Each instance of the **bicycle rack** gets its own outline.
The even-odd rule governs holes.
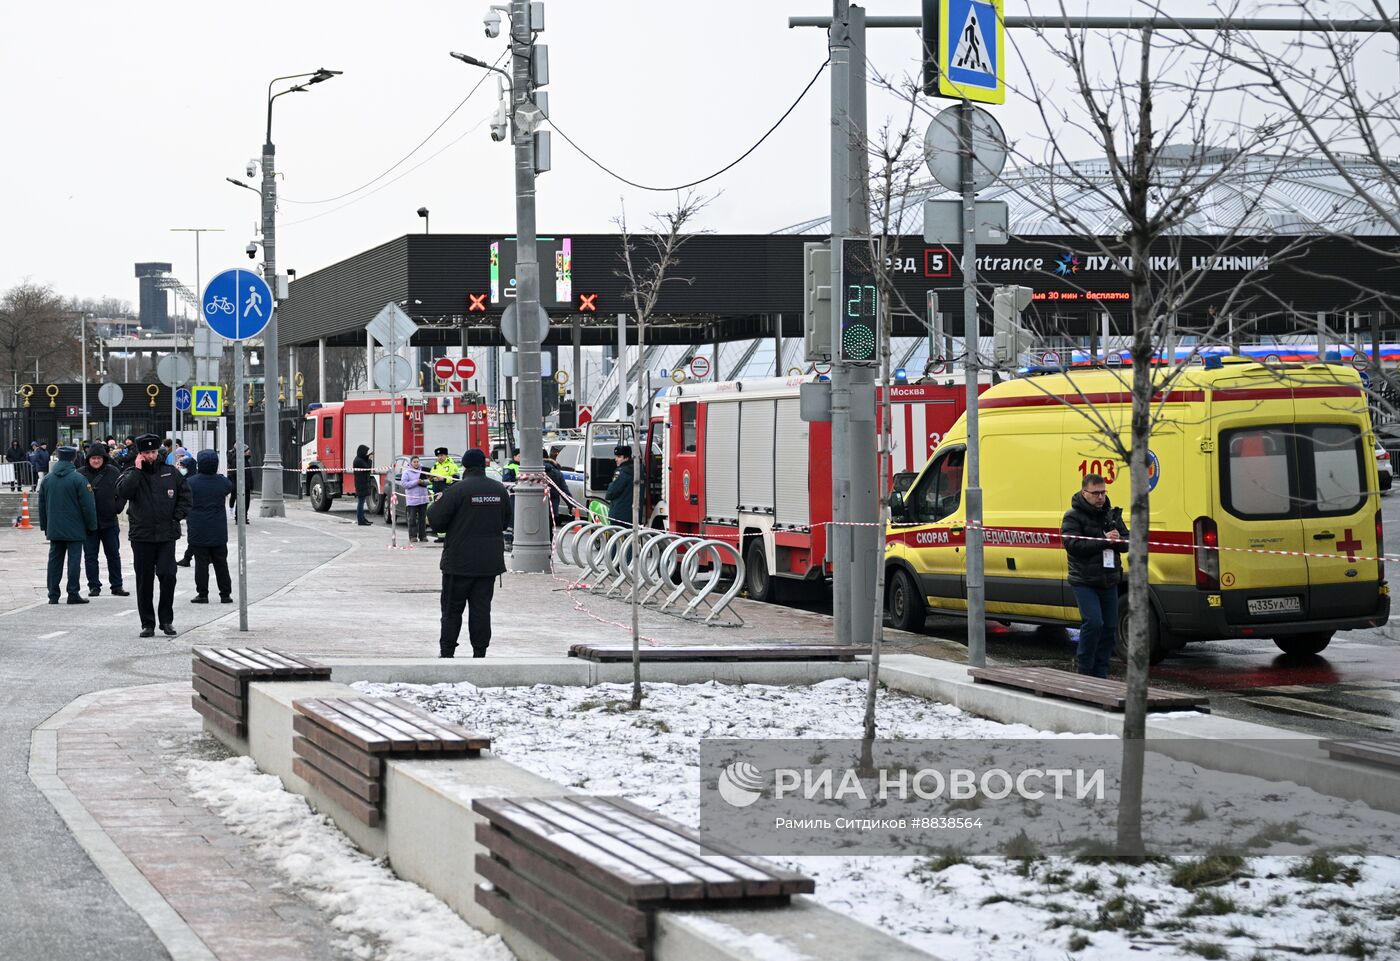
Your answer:
[[[629,528],[579,519],[563,525],[555,534],[554,551],[560,562],[579,569],[581,574],[572,586],[609,598],[628,600],[634,579],[639,603],[654,610],[712,626],[742,626],[743,618],[729,606],[744,584],[744,559],[735,545],[698,536],[677,534],[648,528],[639,530],[635,537]],[[717,596],[727,562],[736,571],[733,583]]]

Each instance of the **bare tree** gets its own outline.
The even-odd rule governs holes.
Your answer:
[[[59,378],[74,368],[78,353],[78,330],[72,314],[66,309],[63,299],[48,286],[26,281],[8,290],[0,298],[0,354],[4,359],[13,387],[30,381],[27,372],[39,369],[36,378],[48,377]]]
[[[616,221],[622,242],[618,275],[626,284],[623,295],[632,301],[636,329],[639,362],[644,355],[647,325],[654,313],[665,286],[672,283],[692,284],[694,279],[673,275],[681,263],[680,252],[690,234],[689,225],[712,199],[689,192],[677,195],[674,209],[652,213],[655,230],[640,237],[629,230],[624,206]],[[639,592],[643,493],[651,460],[649,450],[644,450],[650,406],[650,394],[639,366],[633,417],[633,437],[635,441],[633,476],[633,511],[631,537],[633,679],[631,709],[640,709],[642,701],[639,619]],[[623,394],[620,380],[619,397]]]

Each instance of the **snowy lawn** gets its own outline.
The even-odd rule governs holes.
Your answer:
[[[1400,957],[1400,859],[1386,857],[1165,859],[1136,866],[1068,858],[1011,859],[949,855],[944,857],[799,857],[775,859],[817,878],[817,900],[945,959],[1142,958],[1363,958]],[[591,794],[620,794],[687,824],[698,823],[700,738],[848,738],[860,736],[865,684],[841,679],[806,687],[647,684],[643,711],[626,711],[631,686],[492,688],[457,685],[355,684],[364,693],[403,697],[448,720],[491,733],[494,752],[534,773]],[[879,714],[882,738],[1025,738],[1057,735],[980,719],[947,705],[882,690]],[[1343,807],[1343,802],[1314,795],[1318,803]]]
[[[195,797],[223,818],[232,832],[249,840],[258,856],[271,863],[303,897],[327,913],[333,927],[345,935],[339,946],[353,957],[378,961],[514,961],[514,955],[497,936],[487,936],[470,926],[442,902],[416,884],[398,879],[386,865],[363,854],[326,818],[313,812],[302,797],[285,791],[278,777],[259,773],[251,757],[236,757],[223,760],[185,762],[186,778]]]

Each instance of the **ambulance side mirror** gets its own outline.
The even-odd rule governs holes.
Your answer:
[[[904,518],[906,511],[906,507],[904,499],[904,495],[902,491],[894,491],[889,497],[889,505],[892,518],[896,518],[900,519]]]

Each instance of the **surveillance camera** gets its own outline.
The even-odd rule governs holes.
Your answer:
[[[508,115],[506,103],[502,99],[498,104],[490,121],[490,131],[491,139],[497,142],[504,141],[508,134]]]
[[[499,36],[501,28],[501,19],[499,13],[494,10],[490,10],[483,16],[483,21],[486,37],[494,39]]]
[[[246,166],[246,174],[249,178],[256,176],[257,170],[257,160],[249,160]]]
[[[245,251],[250,260],[255,258],[257,254],[257,245],[253,242],[250,241],[246,247]]]

